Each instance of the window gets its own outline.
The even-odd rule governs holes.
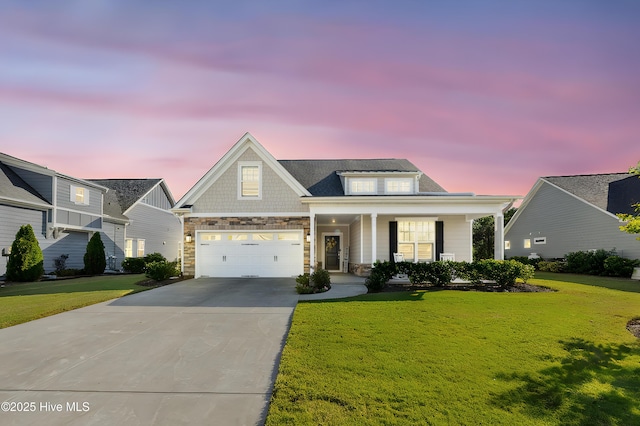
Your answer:
[[[278,234],[278,240],[300,241],[300,234],[296,233],[282,233]]]
[[[525,239],[524,242],[524,248],[531,248],[531,240],[529,239]]]
[[[145,240],[140,239],[138,240],[137,241],[137,256],[135,257],[144,257],[145,255]]]
[[[89,204],[89,192],[86,188],[80,187],[74,185],[70,185],[70,201],[76,204],[87,205]]]
[[[411,193],[411,179],[385,179],[385,192],[388,194],[398,193],[402,194]]]
[[[350,182],[349,186],[351,194],[377,194],[377,179],[350,179],[349,182]]]
[[[261,199],[261,163],[257,162],[241,162],[239,165],[239,199]]]
[[[405,260],[413,262],[420,261],[430,261],[434,260],[435,230],[435,221],[398,221],[398,252],[403,254]]]
[[[133,257],[133,240],[131,239],[126,239],[125,241],[125,245],[124,256],[127,257]]]
[[[200,238],[201,241],[221,241],[222,237],[222,235],[220,234],[202,234]]]
[[[510,241],[505,240],[504,245],[505,243],[505,250],[509,250],[511,247]]]
[[[229,241],[244,241],[248,240],[248,235],[246,234],[230,234],[226,236]]]
[[[273,240],[273,234],[269,233],[254,233],[252,236],[252,240],[255,241],[269,241]]]

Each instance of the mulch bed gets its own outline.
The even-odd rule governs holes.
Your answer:
[[[635,337],[640,338],[640,318],[636,318],[631,320],[627,323],[626,329],[634,335]]]
[[[442,287],[438,287],[428,284],[399,284],[389,283],[381,292],[398,292],[424,290],[429,291],[448,290],[469,291],[492,292],[553,292],[556,291],[547,287],[531,285],[531,284],[518,283],[511,287],[504,287],[491,283],[487,283],[479,285],[467,284],[450,284]]]
[[[156,287],[163,286],[176,283],[187,279],[190,279],[190,277],[174,277],[167,280],[160,281],[156,281],[152,279],[146,279],[142,281],[137,282],[136,285],[150,287]]]

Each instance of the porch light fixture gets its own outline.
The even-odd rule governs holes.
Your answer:
[[[309,233],[306,235],[306,241],[309,242],[311,241],[311,237]]]
[[[185,236],[185,241],[186,243],[190,243],[192,241],[192,237],[191,233],[187,233]]]

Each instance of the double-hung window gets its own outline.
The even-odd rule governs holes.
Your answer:
[[[398,221],[398,252],[403,254],[405,261],[414,262],[434,261],[435,232],[435,221]]]
[[[262,172],[261,164],[257,162],[248,162],[246,163],[240,163],[239,166],[238,176],[239,180],[239,186],[238,191],[239,199],[261,199],[261,178]]]
[[[355,195],[377,194],[377,179],[371,178],[364,178],[358,179],[350,178],[349,183],[350,194]]]
[[[76,204],[85,205],[89,205],[89,191],[85,188],[73,185],[70,185],[70,201]]]
[[[133,239],[126,239],[125,241],[125,245],[124,256],[128,258],[133,257]]]

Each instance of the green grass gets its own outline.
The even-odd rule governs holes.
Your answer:
[[[151,288],[137,285],[144,277],[144,275],[115,275],[111,276],[85,277],[65,280],[28,283],[13,283],[0,289],[0,329],[47,316],[120,297],[130,293],[142,291]]]
[[[435,291],[365,295],[345,300],[307,302],[298,304],[283,354],[267,421],[267,425],[380,425],[632,425],[640,422],[640,343],[625,328],[627,321],[640,315],[640,283],[629,280],[546,273],[539,273],[532,283],[558,289],[551,293],[489,293],[454,291]]]

